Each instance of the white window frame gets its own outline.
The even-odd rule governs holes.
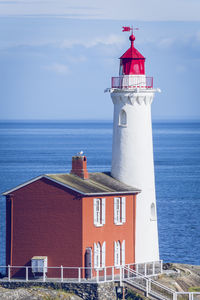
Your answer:
[[[100,199],[96,199],[96,214],[97,224],[101,224],[101,203]]]
[[[114,244],[114,263],[115,267],[120,267],[121,265],[125,265],[125,240],[123,240],[122,243],[119,241],[115,241]]]
[[[125,240],[123,240],[121,246],[121,265],[125,265]]]
[[[98,244],[94,243],[94,268],[100,268],[101,262],[101,246],[99,242],[97,243]]]
[[[115,197],[114,200],[114,224],[119,225],[123,225],[126,221],[126,197]]]
[[[104,268],[106,265],[106,242],[104,241],[101,246],[100,242],[94,243],[94,268],[99,269]]]
[[[100,227],[104,225],[105,223],[106,204],[106,199],[104,198],[94,198],[93,201],[93,214],[94,224],[96,227]]]
[[[120,260],[121,252],[121,246],[120,241],[118,241],[116,242],[115,240],[114,245],[114,263],[115,267],[119,267],[120,265],[120,264],[121,258]]]
[[[106,242],[104,241],[102,245],[101,260],[101,266],[103,269],[106,265]]]

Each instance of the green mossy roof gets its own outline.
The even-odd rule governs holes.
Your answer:
[[[74,190],[78,191],[82,194],[100,194],[105,193],[109,194],[120,193],[136,193],[140,192],[140,190],[127,185],[113,178],[110,174],[111,173],[90,173],[89,175],[89,179],[83,179],[77,176],[70,174],[46,174],[46,178],[52,179],[59,183],[61,183],[67,186],[72,188]]]

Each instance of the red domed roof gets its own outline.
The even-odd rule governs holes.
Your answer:
[[[135,35],[134,37],[133,33],[129,38],[129,39],[131,42],[131,47],[119,58],[122,59],[127,58],[131,59],[129,58],[136,59],[145,59],[145,58],[134,46]]]

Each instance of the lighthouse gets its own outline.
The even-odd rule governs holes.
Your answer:
[[[112,77],[111,87],[109,90],[114,106],[113,135],[112,152],[112,162],[111,175],[116,179],[131,186],[139,188],[142,192],[137,196],[136,213],[136,234],[135,255],[136,263],[154,261],[159,260],[159,247],[158,240],[157,217],[155,188],[154,165],[152,135],[151,106],[154,97],[154,93],[161,90],[153,88],[153,77],[147,77],[145,73],[145,58],[134,46],[135,37],[132,32],[129,38],[131,44],[129,49],[120,57],[119,77]]]

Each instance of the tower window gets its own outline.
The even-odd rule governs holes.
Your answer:
[[[155,203],[151,203],[150,211],[151,215],[151,220],[153,220],[151,221],[156,220],[156,212]]]
[[[120,112],[119,117],[119,125],[122,126],[126,126],[127,124],[127,115],[125,111],[125,110],[122,109]]]

